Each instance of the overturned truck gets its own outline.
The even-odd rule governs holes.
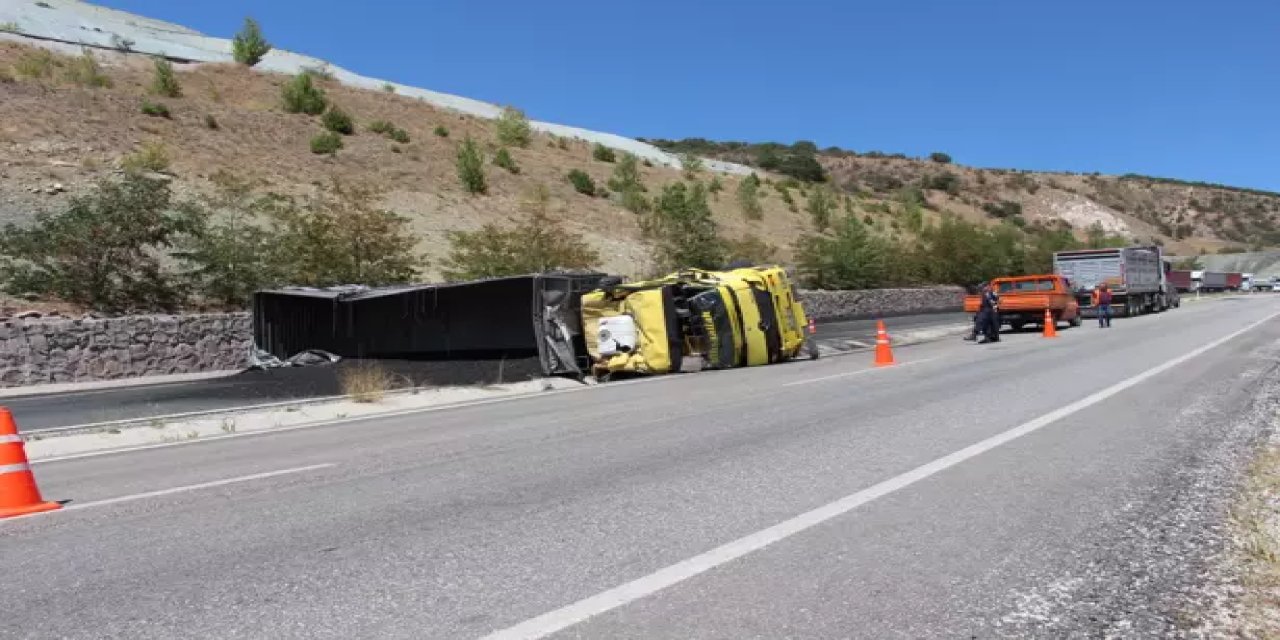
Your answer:
[[[535,370],[543,375],[661,374],[679,371],[765,365],[794,359],[809,345],[811,358],[817,354],[806,338],[807,319],[784,270],[774,266],[720,271],[685,270],[657,280],[630,283],[602,274],[541,274],[453,284],[385,287],[292,288],[258,292],[254,298],[254,339],[259,350],[281,360],[316,350],[344,358],[410,361],[536,360]]]
[[[587,350],[595,374],[605,376],[615,373],[658,374],[686,370],[717,369],[772,364],[796,358],[807,344],[810,357],[817,357],[816,347],[805,339],[807,319],[784,270],[778,267],[754,267],[720,271],[685,270],[657,280],[626,284],[605,282],[605,286],[584,296],[581,303]]]
[[[589,364],[580,318],[580,303],[583,293],[597,288],[604,274],[541,274],[454,284],[397,286],[381,288],[343,287],[324,289],[294,288],[257,292],[253,301],[254,335],[257,348],[281,359],[310,350],[323,350],[344,358],[399,360],[456,360],[537,358],[543,375],[582,375]]]

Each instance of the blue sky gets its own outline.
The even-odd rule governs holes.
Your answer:
[[[280,47],[321,57],[358,73],[523,108],[531,117],[634,136],[775,141],[813,140],[820,145],[921,155],[944,150],[966,165],[1052,170],[1131,172],[1280,190],[1280,2],[1273,0],[1076,0],[1050,3],[1031,0],[649,0],[645,2],[466,0],[411,2],[308,0],[177,2],[171,0],[107,0],[102,4],[183,24],[212,35],[230,37],[250,13],[260,21],[269,39]]]

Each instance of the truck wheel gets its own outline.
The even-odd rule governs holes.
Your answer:
[[[815,341],[811,338],[806,340],[806,345],[805,345],[807,354],[810,360],[816,360],[820,358],[820,351]]]
[[[1070,327],[1077,328],[1082,325],[1082,317],[1078,312],[1069,322]]]
[[[1025,327],[1025,323],[1020,321],[1016,322],[1010,322],[1010,327],[1012,332],[1017,333],[1022,331]]]

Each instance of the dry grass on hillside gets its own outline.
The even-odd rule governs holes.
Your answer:
[[[23,219],[40,207],[56,207],[114,169],[121,157],[149,143],[160,143],[168,152],[179,192],[209,190],[209,178],[221,170],[259,180],[263,189],[286,194],[305,194],[335,176],[382,190],[387,207],[409,216],[428,259],[439,259],[447,250],[447,230],[471,230],[489,222],[505,223],[518,219],[521,199],[535,184],[546,184],[557,204],[551,213],[601,251],[607,271],[635,275],[648,269],[637,217],[609,199],[578,195],[564,177],[571,168],[587,171],[598,184],[605,185],[614,165],[592,159],[588,143],[537,134],[527,148],[510,149],[522,172],[514,175],[489,163],[497,146],[492,122],[437,108],[414,99],[388,93],[352,89],[331,81],[320,82],[331,101],[353,115],[360,129],[334,157],[311,154],[308,140],[322,130],[317,117],[284,113],[280,107],[280,87],[289,77],[228,65],[177,66],[184,96],[174,99],[147,96],[152,74],[150,58],[109,52],[95,52],[113,86],[97,89],[54,79],[17,78],[0,85],[0,146],[7,160],[0,168],[0,218]],[[764,199],[764,219],[750,230],[784,251],[808,221],[800,199],[797,212],[790,212],[774,193]],[[467,135],[477,139],[486,151],[489,195],[472,197],[460,187],[455,170],[456,144]],[[740,177],[720,176],[725,189],[710,203],[726,237],[739,238],[749,230],[733,196]],[[682,178],[678,170],[642,166],[643,179],[651,194]],[[384,119],[407,131],[412,141],[402,145],[366,130],[367,123]],[[12,69],[35,50],[10,43],[0,43],[0,69]],[[142,114],[142,101],[163,102],[173,114],[167,119]],[[32,194],[29,190],[60,182],[68,191],[58,195]],[[433,130],[443,126],[449,137],[436,136]],[[209,115],[219,125],[215,130],[206,125]]]

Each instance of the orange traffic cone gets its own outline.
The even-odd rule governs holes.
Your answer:
[[[877,367],[892,366],[896,363],[891,349],[889,337],[884,324],[881,319],[877,324],[877,333],[874,365]]]
[[[1056,329],[1056,321],[1049,309],[1046,309],[1043,325],[1043,338],[1054,338],[1058,337]]]
[[[43,501],[28,462],[25,451],[25,446],[10,412],[7,408],[0,407],[0,518],[4,518],[59,509],[61,504]]]

